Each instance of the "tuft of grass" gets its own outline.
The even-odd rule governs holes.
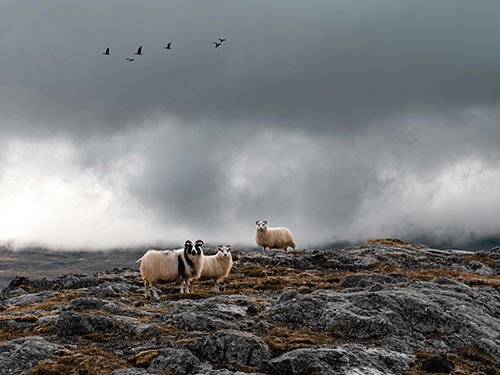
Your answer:
[[[62,374],[69,375],[109,375],[113,370],[130,367],[125,360],[99,348],[86,348],[84,349],[69,353],[66,350],[60,357],[55,360],[44,360],[39,362],[29,373],[29,375],[58,375]]]
[[[306,328],[298,329],[293,329],[285,327],[274,327],[267,332],[263,339],[270,349],[273,357],[278,356],[284,353],[295,349],[312,347],[317,345],[326,344],[338,344],[346,341],[340,336],[336,336],[322,332],[313,331]]]
[[[418,279],[426,281],[439,277],[444,277],[464,283],[470,286],[482,286],[491,287],[500,286],[500,275],[492,275],[490,276],[477,274],[472,272],[460,271],[453,271],[438,269],[422,269],[420,270],[414,270],[402,272],[409,279]]]
[[[384,238],[382,239],[372,239],[365,242],[362,246],[366,246],[378,244],[382,245],[400,247],[412,247],[418,249],[425,249],[425,246],[418,244],[407,243],[401,240],[397,239],[388,238]]]
[[[239,362],[233,361],[232,360],[229,364],[229,368],[232,369],[243,372],[248,373],[258,373],[260,369],[259,367],[246,365]]]
[[[472,256],[467,256],[462,259],[473,261],[477,261],[484,264],[497,271],[500,271],[500,263],[495,261],[492,259],[485,256],[477,255],[470,255]]]
[[[159,354],[158,350],[147,350],[139,353],[133,356],[130,356],[127,360],[132,363],[136,366],[138,367],[145,368],[149,366],[152,360],[156,358]]]
[[[469,375],[500,375],[500,362],[496,360],[481,350],[474,346],[469,346],[448,354],[448,359],[456,366],[452,374]],[[417,360],[414,366],[407,370],[400,373],[402,375],[428,375],[429,373],[421,369],[421,363],[425,360],[434,356],[439,353],[429,353],[418,349],[415,353]]]
[[[28,333],[25,332],[21,329],[17,327],[4,327],[0,328],[0,344],[2,344],[6,342],[11,340],[28,336],[32,335],[32,334],[28,332]]]

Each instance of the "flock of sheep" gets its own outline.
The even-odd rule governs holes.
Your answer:
[[[149,298],[149,289],[151,289],[153,297],[158,300],[158,286],[165,283],[181,281],[181,293],[194,292],[194,281],[213,280],[215,293],[220,292],[219,285],[229,273],[233,264],[230,245],[217,245],[217,254],[208,256],[204,255],[202,247],[205,243],[201,240],[196,240],[193,245],[192,240],[186,240],[183,248],[175,250],[148,250],[144,256],[139,259],[141,275],[144,281],[145,299]],[[285,227],[271,228],[267,227],[267,221],[256,221],[256,244],[263,248],[264,255],[272,249],[282,249],[286,252],[289,247],[296,249],[296,245],[291,231]]]

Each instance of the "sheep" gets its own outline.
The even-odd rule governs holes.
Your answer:
[[[293,236],[291,232],[288,228],[283,227],[269,228],[267,226],[267,221],[256,221],[255,224],[257,225],[256,232],[256,241],[257,245],[263,248],[263,254],[266,255],[266,247],[268,250],[268,255],[270,250],[271,249],[283,249],[287,253],[288,247],[292,247],[295,251],[296,245]]]
[[[220,291],[219,284],[228,275],[233,265],[232,257],[231,252],[232,248],[231,245],[223,246],[218,244],[217,249],[219,250],[216,255],[206,256],[205,257],[203,268],[199,279],[200,281],[207,280],[214,280],[214,292],[219,293]]]
[[[184,248],[173,250],[148,250],[144,256],[137,260],[140,264],[140,271],[141,275],[144,280],[145,294],[145,298],[148,299],[148,286],[151,287],[152,293],[155,299],[159,299],[157,292],[157,285],[163,283],[169,282],[182,281],[180,293],[184,293],[186,286],[186,292],[189,292],[189,281],[193,278],[199,278],[205,258],[201,247],[204,243],[202,240],[197,240],[193,249],[193,244],[191,240],[186,240]]]

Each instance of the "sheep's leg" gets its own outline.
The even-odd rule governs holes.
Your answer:
[[[284,253],[287,254],[288,254],[288,250],[287,252],[288,246],[285,246],[284,249]]]
[[[144,292],[145,299],[148,299],[149,298],[148,293],[149,295],[148,290],[148,285],[147,281],[144,281],[144,285],[145,293]]]
[[[185,286],[185,281],[182,281],[181,284],[180,293],[185,293],[185,288],[184,290]]]
[[[194,292],[194,279],[190,279],[188,282],[188,288],[190,283],[191,291],[192,292]]]
[[[157,288],[153,285],[151,285],[151,288],[153,296],[156,300],[159,300],[160,299],[158,295]]]

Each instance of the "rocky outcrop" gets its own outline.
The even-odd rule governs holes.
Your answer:
[[[415,371],[432,371],[452,369],[465,373],[480,372],[495,374],[500,364],[500,266],[498,249],[478,253],[429,249],[403,244],[374,243],[349,249],[307,250],[285,254],[278,252],[271,256],[256,254],[235,254],[235,265],[226,282],[226,293],[214,294],[210,283],[200,283],[196,293],[179,294],[177,285],[166,286],[160,301],[144,301],[138,270],[128,268],[92,274],[72,274],[52,279],[31,280],[25,277],[16,277],[0,295],[0,370],[0,374],[19,374],[76,373],[82,369],[88,373],[121,375],[170,374],[340,374],[409,374]]]

